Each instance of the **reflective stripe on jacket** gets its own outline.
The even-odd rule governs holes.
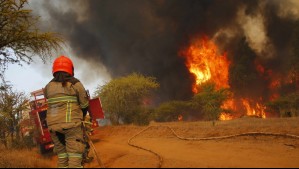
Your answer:
[[[49,126],[56,124],[63,123],[78,122],[82,121],[83,115],[82,110],[80,109],[88,107],[88,97],[86,91],[81,82],[78,82],[74,84],[67,82],[65,87],[63,87],[61,82],[49,82],[45,88],[44,91],[45,95],[48,100],[47,122]]]

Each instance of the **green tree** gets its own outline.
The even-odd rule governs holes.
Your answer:
[[[162,103],[159,107],[155,109],[154,118],[156,121],[160,122],[164,122],[177,121],[179,115],[186,116],[189,111],[190,104],[189,102],[181,101],[169,101],[171,102]]]
[[[59,35],[55,33],[49,32],[42,33],[37,27],[37,23],[39,18],[32,15],[32,11],[24,8],[28,1],[28,0],[0,0],[0,69],[3,73],[9,63],[14,64],[31,63],[33,59],[34,54],[38,55],[44,62],[48,56],[50,56],[52,51],[61,48],[60,44],[63,44],[63,39]]]
[[[7,147],[7,137],[10,136],[10,140],[12,144],[13,143],[21,141],[20,132],[20,122],[22,119],[22,111],[29,109],[28,108],[28,104],[29,98],[22,92],[13,91],[11,85],[7,85],[7,83],[3,82],[4,84],[0,91],[0,119],[1,123],[0,128],[0,133],[1,139],[3,144]]]
[[[104,111],[109,114],[111,122],[114,124],[119,124],[120,119],[126,124],[134,123],[137,124],[145,124],[149,122],[149,116],[150,118],[149,110],[145,101],[151,96],[153,89],[158,89],[159,85],[154,77],[146,77],[139,74],[133,73],[133,74],[123,77],[115,79],[103,86],[98,88],[96,91],[96,96],[100,96]]]
[[[224,89],[216,90],[215,88],[215,84],[211,83],[208,83],[201,86],[202,87],[202,91],[195,95],[192,100],[192,105],[193,109],[204,112],[204,116],[207,120],[211,120],[213,121],[213,125],[215,125],[215,121],[219,119],[220,114],[225,111],[221,107],[226,100],[231,97],[231,93],[228,89]]]

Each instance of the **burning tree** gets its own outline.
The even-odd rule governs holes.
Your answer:
[[[203,84],[212,80],[215,85],[216,89],[225,88],[229,88],[228,79],[229,81],[229,74],[228,76],[229,71],[230,63],[226,55],[227,54],[219,55],[218,53],[218,49],[216,45],[211,41],[210,42],[206,36],[202,39],[198,40],[196,39],[187,49],[182,52],[182,55],[186,57],[186,65],[189,70],[195,77],[195,82],[192,89],[194,93],[198,93],[198,87]]]
[[[224,92],[224,96],[229,91],[234,91],[230,95],[229,99],[211,100],[207,102],[203,107],[208,114],[212,115],[209,119],[215,119],[218,117],[222,120],[229,120],[235,117],[244,115],[253,116],[266,117],[265,111],[265,107],[263,104],[263,98],[259,99],[256,95],[252,96],[252,92],[248,92],[248,84],[254,83],[255,86],[263,86],[259,84],[260,80],[258,75],[258,71],[254,62],[255,53],[249,48],[244,39],[241,40],[240,47],[238,48],[242,54],[241,56],[235,56],[237,58],[233,63],[228,57],[226,51],[224,54],[220,54],[217,45],[206,37],[203,38],[194,38],[189,46],[182,50],[181,54],[186,59],[185,64],[191,74],[194,75],[195,81],[193,85],[193,91],[195,95],[195,99],[199,95],[216,96],[214,92]],[[209,94],[200,92],[201,86],[210,83],[214,83],[214,87],[206,88]],[[230,110],[228,111],[220,112],[221,110]],[[213,102],[212,106],[208,102]],[[220,99],[224,97],[219,95]],[[255,93],[260,94],[259,92],[254,92]],[[252,72],[249,75],[248,72]],[[221,115],[219,116],[219,111]]]
[[[221,88],[223,89],[216,90],[216,85],[212,83],[208,83],[201,86],[202,90],[192,98],[192,108],[198,111],[202,111],[204,113],[204,117],[208,120],[212,120],[213,121],[213,125],[215,125],[215,121],[219,119],[221,114],[222,113],[226,111],[222,107],[222,106],[226,100],[228,100],[231,96],[231,92],[227,89]]]

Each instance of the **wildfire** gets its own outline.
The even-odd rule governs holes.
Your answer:
[[[226,113],[221,113],[221,116],[220,114],[219,120],[223,121],[228,120],[232,120],[233,118],[234,117],[230,114]]]
[[[247,112],[247,116],[255,116],[259,117],[266,118],[266,114],[265,111],[266,107],[261,104],[257,103],[256,103],[255,107],[251,106],[250,101],[246,99],[242,99],[242,102],[244,106],[245,107]]]
[[[212,79],[218,89],[223,87],[225,88],[229,88],[228,81],[228,71],[230,63],[226,55],[227,54],[221,55],[217,54],[218,49],[216,45],[212,41],[208,41],[208,39],[196,40],[184,53],[184,56],[186,56],[186,65],[190,72],[195,76],[196,80],[195,84],[193,86],[193,92],[198,94],[198,86]]]
[[[235,100],[234,99],[230,99],[226,101],[225,101],[223,105],[221,107],[222,109],[229,110],[229,109],[232,110],[236,110],[237,109],[235,104]]]
[[[230,62],[226,54],[220,55],[218,52],[218,48],[215,43],[214,43],[206,38],[194,41],[187,49],[182,52],[182,54],[186,59],[186,66],[191,74],[193,74],[195,78],[195,82],[192,87],[193,93],[198,93],[199,86],[209,81],[213,81],[216,85],[216,89],[225,88],[230,88],[229,83],[229,72]],[[259,103],[250,102],[249,99],[232,98],[226,101],[221,107],[222,109],[227,110],[238,111],[242,110],[242,109],[246,111],[246,115],[251,116],[256,116],[266,118],[266,114],[265,111],[266,107]],[[231,114],[223,112],[220,116],[218,120],[230,120],[234,118]],[[257,64],[257,70],[262,74],[266,72],[265,68],[261,65]],[[237,101],[241,101],[241,106],[240,104],[236,105]],[[277,85],[276,83],[271,85]]]

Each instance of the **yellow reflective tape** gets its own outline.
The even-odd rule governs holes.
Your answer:
[[[82,158],[82,154],[72,153],[68,153],[68,157],[73,158]]]
[[[69,112],[69,122],[71,122],[72,116],[72,104],[69,104],[69,109],[70,107]]]
[[[78,100],[74,100],[64,99],[64,100],[50,101],[48,99],[48,104],[60,103],[65,102],[69,102],[76,103],[77,101]]]
[[[66,122],[71,122],[71,104],[69,103],[67,103],[66,117]]]
[[[86,104],[82,105],[81,106],[82,109],[87,108],[89,105],[88,101]]]
[[[58,158],[61,158],[59,159],[64,158],[68,158],[68,154],[66,153],[61,153],[63,154],[58,154]]]
[[[66,116],[65,117],[67,118],[65,119],[67,123],[68,121],[68,104],[65,106],[67,106],[66,109]]]
[[[58,97],[50,98],[47,100],[52,100],[52,101],[66,99],[77,99],[77,97],[75,96],[61,96],[63,97]]]
[[[77,97],[73,96],[64,96],[62,97],[50,98],[48,99],[48,103],[51,104],[62,102],[77,102]]]

